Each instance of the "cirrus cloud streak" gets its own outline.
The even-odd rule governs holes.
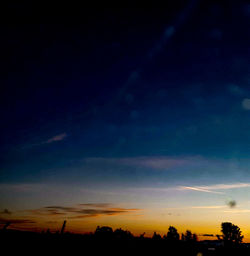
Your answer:
[[[216,190],[225,190],[241,188],[245,188],[250,187],[250,183],[235,183],[233,184],[217,184],[205,186],[179,186],[178,189],[181,190],[190,190],[203,192],[219,194],[225,194],[224,192],[218,191],[213,191]]]

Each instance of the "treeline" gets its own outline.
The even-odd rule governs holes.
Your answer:
[[[15,250],[27,252],[28,251],[35,252],[38,247],[40,252],[52,254],[67,254],[71,255],[79,250],[84,252],[91,251],[93,255],[107,254],[110,255],[147,254],[149,253],[153,255],[159,254],[170,255],[192,255],[196,256],[215,255],[250,255],[249,249],[245,246],[241,246],[243,237],[239,227],[229,222],[225,222],[221,224],[221,229],[222,235],[218,236],[217,243],[207,243],[199,242],[196,234],[188,230],[180,235],[175,227],[170,226],[163,236],[154,232],[153,237],[146,237],[144,233],[139,236],[134,236],[130,231],[119,228],[114,230],[110,227],[106,226],[98,226],[94,232],[89,234],[76,234],[64,231],[66,222],[64,222],[61,230],[52,234],[49,230],[39,233],[19,231],[8,229],[1,230],[0,235],[0,240],[2,245],[16,253]]]
[[[167,234],[162,236],[161,235],[156,233],[156,232],[153,233],[152,240],[156,241],[159,240],[164,240],[172,242],[181,240],[187,242],[197,242],[198,238],[196,234],[191,232],[192,231],[188,230],[180,236],[176,228],[170,225]],[[126,240],[135,238],[131,232],[120,228],[113,231],[112,227],[104,226],[102,227],[98,226],[95,231],[93,235],[97,238],[100,239],[124,239]],[[141,239],[145,239],[145,232],[138,237]]]
[[[177,230],[174,226],[169,226],[167,233],[162,236],[154,231],[152,238],[145,237],[145,232],[136,238],[130,231],[121,229],[121,228],[113,230],[111,227],[105,226],[97,226],[97,227],[94,233],[86,234],[85,233],[84,237],[91,237],[100,240],[109,240],[111,239],[122,240],[141,239],[139,240],[147,239],[151,239],[154,241],[158,241],[163,240],[171,242],[175,242],[180,241],[188,243],[194,243],[198,241],[198,237],[197,234],[193,233],[189,230],[188,230],[180,235]],[[221,225],[221,235],[216,235],[217,240],[220,241],[223,246],[236,246],[242,243],[244,237],[239,227],[229,222],[222,222]],[[73,235],[72,233],[64,232],[66,221],[64,221],[61,232],[58,231],[54,234],[59,235]],[[52,234],[48,228],[47,232],[42,231],[42,234],[48,236]]]

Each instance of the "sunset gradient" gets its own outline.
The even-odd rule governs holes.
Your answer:
[[[176,227],[179,233],[189,230],[197,234],[200,240],[215,239],[217,234],[221,234],[221,222],[231,222],[241,228],[245,242],[250,242],[250,79],[249,71],[250,19],[249,5],[244,1],[183,1],[179,4],[167,0],[167,8],[83,9],[72,16],[67,8],[70,22],[61,19],[59,10],[44,16],[35,15],[31,5],[11,5],[11,13],[17,17],[6,21],[2,30],[1,47],[4,51],[1,60],[1,89],[0,112],[1,116],[0,139],[0,228],[10,221],[9,229],[31,230],[40,232],[49,229],[53,232],[60,230],[63,220],[67,220],[66,231],[79,233],[94,232],[97,226],[107,226],[129,230],[135,235],[145,234],[151,237],[154,232],[166,235],[169,225]]]

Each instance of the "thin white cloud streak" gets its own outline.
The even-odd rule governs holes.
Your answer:
[[[67,133],[62,133],[57,135],[56,135],[52,137],[45,141],[42,141],[38,143],[28,144],[21,147],[21,149],[28,149],[33,147],[40,146],[45,144],[49,144],[55,142],[61,141],[65,139],[68,136]]]
[[[206,186],[179,186],[178,189],[181,190],[191,190],[203,192],[219,194],[225,194],[224,192],[214,191],[215,190],[226,190],[240,188],[245,188],[250,187],[250,183],[236,183],[232,184],[218,184]]]
[[[134,187],[124,189],[123,192],[144,193],[171,193],[177,191],[191,191],[208,193],[217,194],[221,194],[223,195],[227,193],[220,191],[213,191],[216,189],[220,190],[224,190],[237,189],[250,187],[250,183],[235,183],[233,184],[218,184],[206,186],[179,186],[159,187],[138,187],[134,188]]]
[[[232,184],[220,184],[205,186],[200,186],[200,188],[207,189],[212,189],[210,190],[216,189],[220,189],[218,190],[223,189],[221,190],[227,189],[242,188],[250,187],[250,183],[234,183]]]
[[[43,143],[51,143],[64,140],[67,136],[67,134],[66,133],[62,133],[60,134],[59,134],[55,136],[54,136]]]
[[[179,185],[178,190],[190,190],[202,192],[217,194],[225,194],[222,192],[213,191],[205,189],[204,189],[200,187],[194,187],[184,186],[180,186]]]

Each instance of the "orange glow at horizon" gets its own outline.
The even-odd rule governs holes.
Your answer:
[[[170,225],[175,226],[180,234],[185,232],[186,230],[190,230],[198,235],[198,240],[217,240],[216,234],[221,234],[221,222],[213,221],[209,221],[179,220],[171,218],[163,220],[143,215],[128,215],[99,216],[97,217],[87,218],[83,220],[58,217],[45,218],[43,217],[32,217],[35,223],[25,224],[19,223],[13,224],[8,228],[40,232],[48,229],[52,232],[60,231],[64,219],[67,219],[66,232],[79,233],[81,234],[86,233],[93,233],[97,226],[109,226],[113,228],[113,230],[120,228],[130,231],[133,235],[138,236],[145,232],[145,237],[152,237],[153,233],[156,232],[162,236],[166,234]],[[243,225],[243,220],[238,219],[238,221],[235,219],[229,222],[231,222],[239,226],[244,236],[243,242],[250,242],[250,225]],[[213,234],[213,236],[204,236],[204,234]]]

